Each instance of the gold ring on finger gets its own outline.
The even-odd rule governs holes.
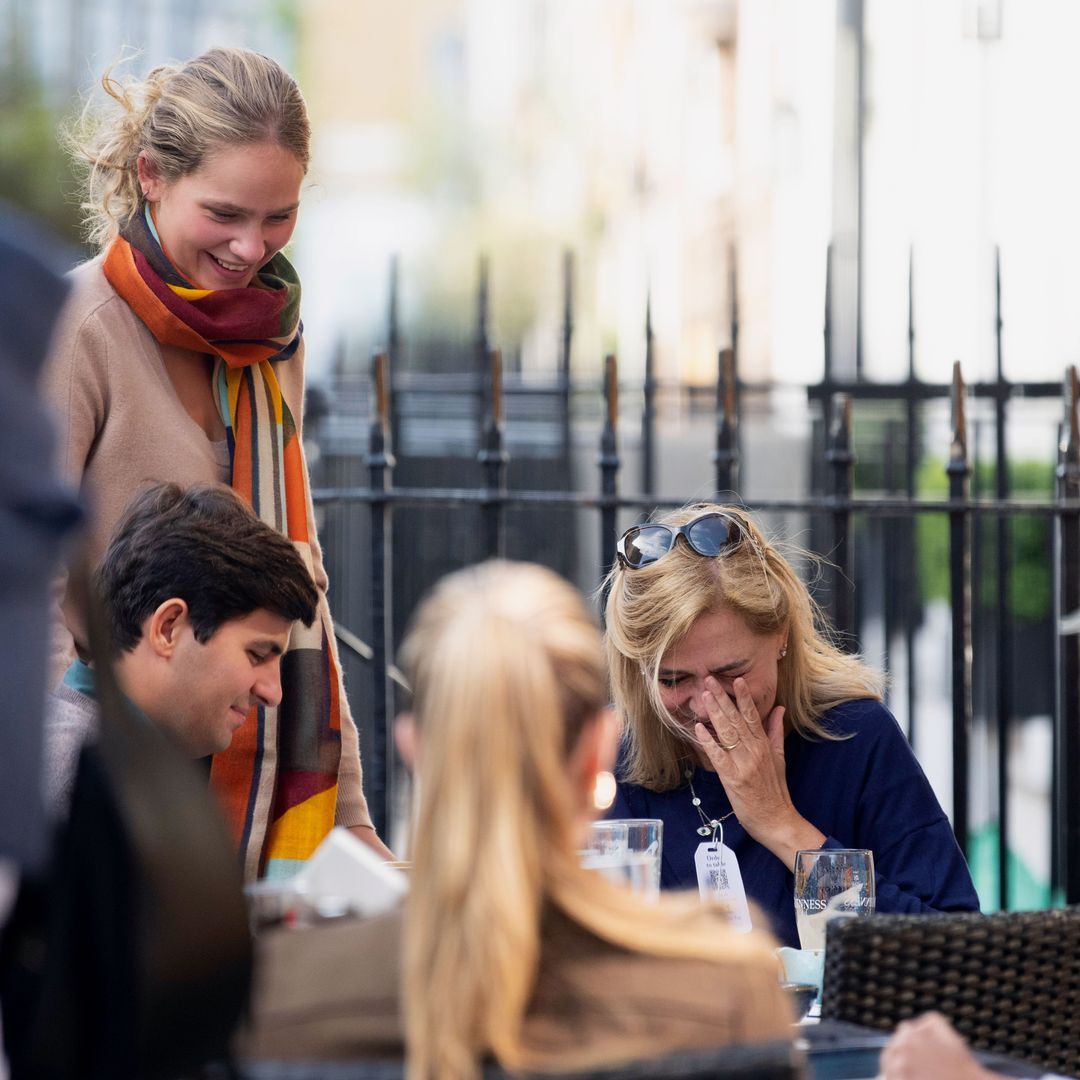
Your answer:
[[[719,743],[718,744],[720,748],[726,751],[729,751],[735,748],[741,741],[741,737],[737,737],[734,741],[729,744]]]

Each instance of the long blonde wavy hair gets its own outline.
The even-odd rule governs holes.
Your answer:
[[[111,104],[106,109],[89,100],[79,119],[61,134],[82,173],[82,207],[87,238],[100,250],[105,248],[136,213],[142,213],[144,202],[137,171],[137,159],[142,151],[165,182],[173,182],[198,170],[219,147],[272,142],[291,152],[307,171],[310,155],[310,127],[305,103],[297,82],[274,60],[243,48],[214,48],[185,63],[157,66],[144,77],[117,78],[114,65],[104,73],[100,83]]]
[[[543,910],[550,905],[599,937],[633,952],[679,957],[711,958],[731,965],[735,980],[740,965],[775,965],[767,936],[735,934],[716,910],[702,907],[697,898],[668,898],[653,907],[580,867],[581,794],[571,785],[568,760],[587,725],[599,722],[607,697],[601,638],[577,592],[557,575],[539,566],[493,561],[444,578],[420,608],[401,652],[415,692],[415,719],[421,744],[411,886],[405,917],[403,995],[410,1080],[475,1078],[485,1055],[494,1055],[506,1069],[528,1066],[521,1044],[522,1023],[542,959],[540,929]]]
[[[677,787],[690,754],[686,736],[660,700],[659,671],[663,656],[683,639],[701,616],[722,609],[738,615],[755,635],[784,634],[788,651],[778,667],[776,703],[785,707],[785,725],[807,738],[837,738],[819,718],[829,709],[852,698],[882,698],[884,679],[857,656],[845,653],[830,640],[829,622],[778,545],[769,542],[750,516],[740,509],[712,504],[694,504],[653,519],[657,522],[677,527],[708,513],[719,512],[735,518],[743,532],[741,541],[710,558],[697,555],[681,537],[659,561],[634,570],[615,564],[602,587],[607,589],[605,646],[616,708],[625,725],[627,741],[626,780],[659,792]]]

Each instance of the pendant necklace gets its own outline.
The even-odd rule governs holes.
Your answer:
[[[715,841],[716,834],[722,823],[734,815],[735,811],[731,811],[719,818],[710,818],[702,808],[701,800],[697,795],[693,785],[693,767],[687,767],[684,772],[684,777],[688,780],[691,797],[691,801],[702,823],[696,830],[702,837],[712,835]]]

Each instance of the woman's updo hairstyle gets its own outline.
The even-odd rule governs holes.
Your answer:
[[[310,155],[310,128],[305,101],[296,82],[276,61],[248,49],[215,47],[191,61],[154,67],[144,78],[117,79],[111,67],[103,76],[100,84],[114,105],[102,113],[89,104],[67,140],[77,161],[85,167],[82,207],[88,239],[102,250],[143,206],[136,161],[142,152],[165,182],[173,182],[198,170],[218,147],[272,142],[292,153],[307,172]]]

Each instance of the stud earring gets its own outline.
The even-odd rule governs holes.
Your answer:
[[[781,647],[779,654],[779,659],[785,658],[787,654],[787,645]]]

